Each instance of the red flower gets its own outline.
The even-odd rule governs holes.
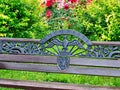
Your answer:
[[[69,4],[67,3],[64,5],[64,9],[67,10],[69,9]]]
[[[53,3],[57,1],[56,0],[52,0]]]
[[[67,0],[72,3],[76,3],[78,1],[76,0]]]
[[[51,10],[47,10],[46,13],[46,17],[49,18],[50,18],[52,14]]]
[[[47,7],[51,7],[54,3],[56,1],[52,0],[47,0],[46,5]]]

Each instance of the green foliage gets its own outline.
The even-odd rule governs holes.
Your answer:
[[[72,17],[74,17],[74,14],[72,14],[72,9],[66,10],[65,11],[62,7],[62,9],[57,10],[59,9],[52,9],[52,15],[50,19],[46,19],[49,26],[49,29],[53,31],[54,30],[64,29],[68,29],[70,24],[70,26],[71,26],[70,22],[74,22],[74,19],[69,19]]]
[[[118,0],[93,0],[93,3],[88,5],[86,5],[86,7],[81,6],[77,6],[79,7],[75,9],[76,14],[77,12],[77,17],[75,19],[77,20],[76,25],[76,27],[72,27],[70,28],[75,29],[81,32],[86,35],[86,36],[92,40],[97,40],[101,41],[99,40],[106,41],[119,41],[120,39],[120,1]]]
[[[19,80],[29,80],[38,81],[42,82],[40,81],[56,82],[72,83],[77,84],[91,85],[102,86],[113,86],[120,87],[120,78],[118,77],[110,77],[98,76],[94,76],[80,75],[64,74],[50,73],[34,72],[23,71],[7,70],[0,70],[0,73],[2,73],[2,75],[0,75],[0,78],[10,79]],[[3,89],[1,89],[0,87],[0,90],[5,90]],[[4,89],[6,90],[8,90],[8,89]],[[11,88],[10,90],[12,90]]]
[[[84,4],[85,3],[75,6],[75,8],[74,9],[70,8],[68,10],[64,10],[64,8],[59,10],[53,8],[57,8],[55,4],[51,10],[52,10],[52,15],[50,20],[49,18],[49,20],[45,18],[45,12],[44,8],[41,8],[39,3],[38,0],[0,0],[0,36],[13,37],[19,37],[28,38],[26,37],[33,38],[42,38],[47,34],[53,31],[53,30],[64,29],[74,29],[86,35],[89,39],[93,40],[112,41],[119,41],[120,39],[120,1],[118,0],[93,0],[93,2],[92,3]]]
[[[91,0],[94,2],[90,3],[84,3],[85,0],[83,0],[83,3],[78,4],[73,8],[70,7],[68,10],[63,9],[65,8],[59,9],[57,9],[55,4],[51,7],[47,9],[50,9],[52,12],[52,14],[50,18],[48,19],[46,19],[45,23],[48,24],[48,30],[52,32],[53,30],[66,29],[73,29],[78,31],[86,35],[90,40],[107,41],[119,41],[120,39],[120,1],[118,0]],[[45,14],[46,10],[44,13]],[[70,5],[72,5],[71,3]]]
[[[40,23],[41,17],[39,17],[40,11],[39,6],[39,2],[38,4],[37,0],[0,0],[0,33],[5,33],[7,37],[31,37],[29,38],[34,37],[36,36],[33,36],[34,32],[35,29],[39,28],[39,32],[41,28],[41,25],[37,24]],[[45,30],[45,26],[43,24],[42,28],[44,27]]]
[[[69,5],[69,9],[64,9],[64,7],[60,8],[58,8],[57,4],[58,6],[58,3],[54,3],[51,7],[47,7],[47,5],[44,10],[43,15],[47,24],[48,24],[48,28],[50,31],[51,32],[55,30],[64,29],[68,29],[69,25],[70,27],[70,22],[74,22],[74,20],[72,19],[70,19],[70,17],[74,17],[74,14],[72,14],[73,9],[71,8],[72,6],[72,4]],[[51,14],[49,18],[47,17],[46,13],[49,9],[51,12]]]

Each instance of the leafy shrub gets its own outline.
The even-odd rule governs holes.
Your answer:
[[[67,10],[63,10],[65,9],[65,4],[63,8],[59,9],[56,8],[56,4],[51,5],[51,7],[46,7],[44,14],[47,13],[46,16],[47,18],[46,20],[49,27],[48,29],[52,31],[54,30],[61,29],[74,29],[80,32],[81,32],[86,35],[89,39],[93,40],[106,41],[119,41],[120,39],[120,1],[118,0],[79,0],[80,1],[80,3],[75,6],[74,9],[72,8],[71,7],[72,4],[69,4],[69,8]],[[46,11],[51,10],[51,12],[46,13],[48,12]],[[90,3],[86,3],[86,1],[88,2]],[[74,2],[73,5],[75,5]],[[71,0],[67,0],[69,1]]]
[[[30,37],[35,38],[36,33],[35,33],[38,28],[39,28],[40,33],[42,29],[41,29],[41,25],[42,25],[42,28],[44,27],[45,30],[45,25],[42,24],[40,24],[41,17],[38,15],[42,12],[41,11],[39,8],[39,2],[36,1],[38,0],[0,0],[0,33],[6,34],[7,37]]]
[[[55,9],[57,10],[53,9],[56,8],[56,4],[53,5],[51,9],[51,7],[46,9],[40,7],[39,0],[0,0],[0,36],[13,37],[21,37],[38,38],[42,38],[48,33],[52,32],[53,30],[64,29],[74,29],[86,35],[89,39],[94,40],[114,41],[119,41],[120,39],[120,2],[119,0],[81,0],[81,3],[76,5],[74,9],[73,10],[70,5],[70,8],[67,10],[63,10],[66,8],[65,7],[61,9]],[[52,12],[52,15],[50,19],[46,19],[45,14],[46,16],[46,12],[49,8]],[[84,2],[88,1],[91,3],[86,3]],[[73,0],[69,0],[67,1],[71,1]]]
[[[81,6],[84,2],[84,4],[90,3],[93,1],[91,0],[80,0],[82,1],[78,0],[43,0],[45,1],[41,4],[42,8],[44,5],[44,9],[43,16],[44,17],[47,24],[48,24],[48,28],[50,31],[62,29],[68,29],[72,26],[74,26],[74,23],[78,21],[74,19],[76,17],[76,13],[75,15],[76,11],[75,13],[74,10],[77,6],[78,5],[80,4]]]
[[[101,41],[99,40],[106,41],[119,41],[120,39],[120,1],[118,0],[93,0],[93,3],[88,5],[85,6],[87,7],[79,6],[79,8],[76,8],[75,12],[77,12],[77,13],[76,17],[77,16],[76,20],[79,20],[76,23],[76,27],[75,29],[83,33],[92,40],[97,40]]]

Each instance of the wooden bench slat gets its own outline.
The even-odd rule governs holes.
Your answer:
[[[95,45],[107,45],[116,46],[120,46],[120,42],[112,41],[108,41],[110,42],[106,41],[100,41],[102,42],[98,41],[93,41],[91,42]]]
[[[92,59],[88,58],[71,58],[71,64],[77,65],[90,66],[97,66],[110,67],[120,68],[120,60],[114,60],[110,59],[106,60],[98,59],[90,58]]]
[[[0,36],[0,41],[10,41],[23,42],[34,42],[39,43],[40,41],[40,39],[35,39],[21,38],[1,38]],[[107,42],[105,41],[100,41],[102,42],[98,41],[93,41],[91,42],[95,45],[111,45],[120,46],[120,42],[112,41]]]
[[[57,63],[56,59],[57,61],[57,57],[48,56],[44,56],[30,55],[14,55],[10,54],[12,55],[6,54],[0,54],[0,61],[4,61],[15,62],[30,62],[34,63],[32,62],[37,63],[49,63],[54,64],[52,63]]]
[[[78,74],[93,75],[108,76],[113,76],[120,77],[120,70],[118,69],[103,68],[89,68],[81,67],[71,66],[67,69],[66,70],[62,70],[62,71],[57,68],[57,66],[42,65],[38,64],[30,64],[16,63],[0,62],[0,68],[3,69],[17,70],[21,70],[34,71],[48,72],[52,72],[65,73],[71,73]]]
[[[40,40],[41,39],[35,39],[21,38],[0,38],[0,41],[16,41],[21,42],[19,41],[24,42],[38,42],[39,44]],[[92,41],[93,44],[98,45],[119,45],[120,47],[120,42],[110,41],[109,42],[103,41],[99,42],[101,41]]]
[[[34,39],[22,38],[0,38],[0,41],[5,41],[12,42],[10,41],[19,42],[32,42],[39,43],[40,41],[40,39]]]
[[[0,38],[0,70],[21,70],[25,71],[46,72],[51,72],[67,74],[73,74],[88,75],[101,76],[105,76],[120,77],[120,63],[119,56],[120,50],[119,45],[120,47],[120,42],[98,42],[92,41],[92,42],[85,36],[81,33],[77,32],[73,30],[60,30],[52,33],[48,35],[43,39],[41,41],[38,39],[15,38]],[[0,86],[4,87],[8,87],[21,88],[29,90],[80,90],[105,90],[103,89],[108,90],[108,88],[85,88],[87,87],[82,88],[77,85],[60,84],[56,83],[42,83],[27,81],[11,80],[7,79],[9,80],[0,79]],[[76,47],[78,47],[82,49],[86,48],[86,52],[87,53],[81,52],[85,54],[88,53],[95,53],[97,59],[84,56],[85,58],[76,57],[76,55],[81,56],[77,54],[75,54],[75,52],[77,53],[78,52]],[[51,53],[46,49],[49,48],[53,48],[56,53],[62,57],[57,57],[54,53],[54,57],[50,56],[46,56],[46,52]],[[34,55],[38,49],[43,50],[42,54],[43,56],[38,55]],[[65,36],[62,40],[56,36],[66,35]],[[73,36],[73,39],[69,40],[67,37],[67,35]],[[69,64],[69,58],[63,56],[68,56],[70,55],[74,57],[70,57],[70,66]],[[66,64],[64,66],[68,69],[62,70],[63,68],[62,68],[62,64]],[[18,55],[14,55],[11,53],[21,53]],[[25,53],[29,53],[32,55],[25,55]],[[56,46],[61,46],[56,48],[58,49],[56,50],[55,51]],[[114,90],[120,90],[115,88],[114,88]],[[110,90],[112,90],[111,87]],[[63,48],[60,47],[62,46]],[[85,47],[88,46],[90,47]],[[28,50],[31,49],[30,51]]]
[[[0,79],[0,86],[9,87],[20,88],[25,89],[29,90],[27,89],[34,90],[119,90],[120,88],[118,87],[107,87],[95,86],[81,85],[63,83],[49,82],[42,82],[28,81],[22,80],[24,81],[18,80],[4,79]]]
[[[39,56],[25,55],[12,55],[0,54],[0,60],[1,62],[4,61],[8,62],[6,61],[13,62],[31,62],[34,63],[32,62],[37,63],[41,63],[56,64],[57,62],[57,57],[47,56]],[[107,60],[93,59],[94,58],[89,59],[91,58],[71,58],[70,60],[70,64],[74,65],[89,66],[94,66],[109,67],[120,68],[120,60],[109,60],[111,59]]]

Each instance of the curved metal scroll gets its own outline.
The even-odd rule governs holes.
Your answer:
[[[104,58],[120,58],[120,43],[119,45],[113,44],[96,44],[91,42],[87,37],[80,33],[74,30],[58,30],[48,35],[43,39],[41,41],[37,40],[28,40],[12,39],[0,39],[0,53],[9,54],[22,54],[39,55],[43,55],[52,56],[52,55],[57,57],[58,68],[61,70],[63,70],[69,67],[70,59],[70,57],[74,56],[87,57]]]
[[[71,56],[82,56],[87,55],[88,52],[92,45],[92,42],[84,35],[79,32],[77,32],[73,30],[58,30],[60,31],[56,31],[48,35],[43,39],[40,41],[41,49],[43,55],[52,55],[57,56],[57,60],[58,68],[61,70],[63,70],[69,67],[70,59]]]
[[[110,45],[112,44],[106,45],[107,44],[99,45],[100,44],[96,45],[94,45],[96,44],[92,45],[91,52],[89,53],[94,53],[95,54],[94,57],[97,58],[116,58],[116,59],[120,58],[120,44],[118,45]],[[90,57],[91,57],[91,56],[90,55]]]
[[[1,51],[0,49],[1,53],[17,54],[30,54],[35,55],[36,54],[40,55],[40,44],[39,43],[29,42],[14,41],[13,41],[2,41],[1,44],[1,49],[0,47]]]

